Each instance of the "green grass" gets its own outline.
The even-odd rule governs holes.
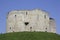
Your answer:
[[[41,32],[13,32],[15,33],[10,33],[0,34],[0,40],[60,40],[60,35],[56,34],[57,33],[53,33]]]

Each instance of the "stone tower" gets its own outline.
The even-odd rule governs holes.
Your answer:
[[[49,18],[50,20],[49,24],[50,28],[50,31],[56,33],[56,24],[54,19],[53,18]]]
[[[7,16],[7,23],[6,32],[18,32],[29,31],[33,31],[31,32],[35,31],[39,31],[37,32],[41,31],[46,32],[51,32],[55,33],[56,32],[56,28],[55,27],[57,26],[50,24],[53,23],[55,23],[54,19],[53,22],[51,22],[51,19],[49,17],[48,12],[47,12],[43,10],[35,9],[33,10],[16,10],[9,12],[9,14]]]

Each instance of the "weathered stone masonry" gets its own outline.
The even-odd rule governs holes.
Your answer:
[[[17,10],[19,11],[15,10],[10,12],[9,13],[7,16],[7,25],[6,30],[7,34],[9,32],[17,32],[30,31],[37,31],[50,32],[56,33],[56,31],[55,20],[52,18],[50,18],[48,12],[42,10],[36,9],[32,10]]]

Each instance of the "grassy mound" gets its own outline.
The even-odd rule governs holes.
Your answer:
[[[60,40],[60,35],[58,35],[54,33],[41,32],[14,32],[12,33],[0,34],[0,40]]]

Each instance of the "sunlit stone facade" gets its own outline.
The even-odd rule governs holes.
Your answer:
[[[9,32],[20,32],[29,31],[34,32],[32,31],[37,31],[40,32],[38,31],[47,32],[51,32],[56,33],[56,28],[54,19],[52,22],[51,19],[50,20],[49,16],[48,12],[38,9],[33,9],[35,10],[15,10],[8,13],[7,18],[7,25],[6,30],[7,34]]]

